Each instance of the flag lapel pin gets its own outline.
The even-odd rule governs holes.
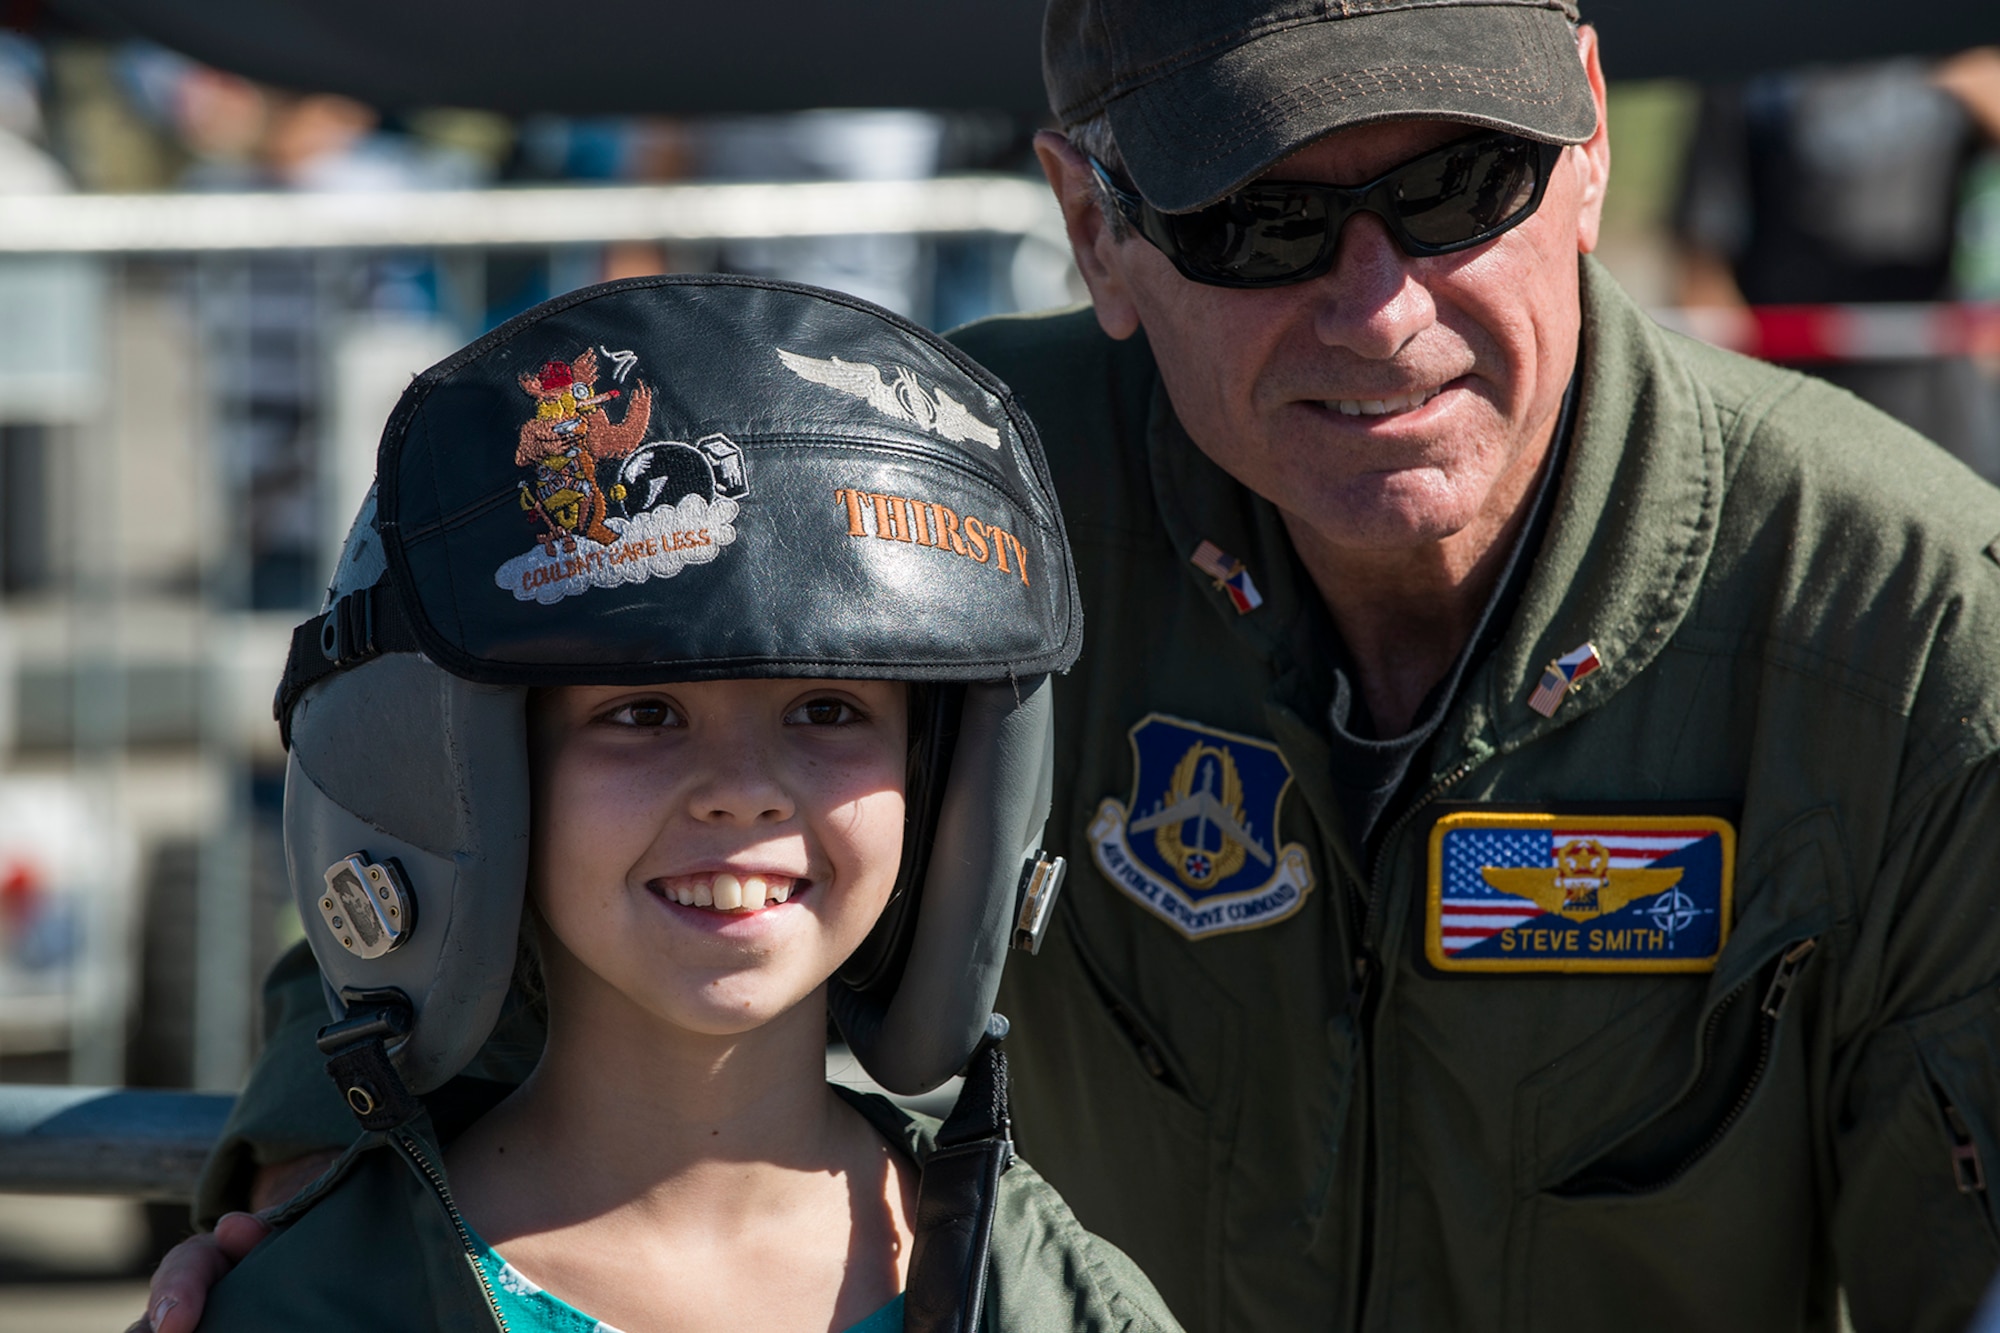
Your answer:
[[[1191,556],[1191,563],[1199,570],[1212,578],[1217,588],[1227,593],[1238,614],[1246,614],[1260,607],[1263,600],[1243,562],[1204,539]]]
[[[1568,693],[1576,688],[1582,680],[1600,667],[1602,662],[1594,646],[1587,643],[1549,663],[1528,701],[1531,708],[1545,717],[1552,718]]]

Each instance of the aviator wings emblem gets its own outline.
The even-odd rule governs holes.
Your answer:
[[[1679,884],[1684,872],[1679,868],[1614,868],[1609,851],[1596,839],[1575,839],[1557,849],[1554,867],[1480,867],[1479,875],[1496,891],[1532,900],[1545,911],[1581,922],[1615,912],[1635,901],[1661,893]]]
[[[865,401],[876,410],[952,442],[976,441],[995,451],[1002,445],[999,430],[976,417],[943,389],[928,389],[910,368],[893,366],[893,380],[885,380],[882,369],[866,363],[845,361],[838,357],[819,359],[776,348],[783,365],[802,378]]]

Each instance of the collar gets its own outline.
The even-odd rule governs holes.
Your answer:
[[[1545,537],[1512,616],[1491,652],[1472,669],[1431,755],[1434,780],[1551,733],[1598,707],[1653,660],[1686,616],[1712,551],[1724,490],[1723,438],[1715,407],[1654,325],[1593,259],[1581,262],[1583,325],[1577,414]],[[1278,509],[1239,484],[1192,444],[1156,380],[1145,440],[1160,518],[1182,559],[1182,572],[1206,593],[1226,631],[1264,658],[1281,693],[1318,667],[1306,658],[1305,598],[1319,595],[1294,555]],[[1526,702],[1547,663],[1587,642],[1595,646],[1603,663],[1550,719],[1537,714]],[[1264,594],[1264,605],[1244,616],[1189,560],[1204,539],[1241,558]]]

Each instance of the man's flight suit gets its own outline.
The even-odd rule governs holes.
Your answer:
[[[1089,1227],[1128,1252],[1194,1330],[1832,1330],[1838,1283],[1859,1329],[1959,1329],[2000,1258],[1986,1176],[2000,1149],[2000,496],[1938,450],[1837,390],[1661,332],[1587,260],[1579,401],[1545,533],[1498,642],[1471,666],[1370,855],[1351,847],[1328,772],[1326,634],[1277,512],[1201,455],[1175,421],[1144,340],[1109,342],[1087,312],[986,321],[955,338],[1011,386],[1042,432],[1078,562],[1091,629],[1083,662],[1058,685],[1057,785],[1048,843],[1072,862],[1058,920],[1040,957],[1015,959],[1004,991],[1021,1147]],[[1732,930],[1711,971],[1441,972],[1427,909],[1431,838],[1440,816],[1463,812],[1725,818],[1734,832]],[[344,1141],[339,1108],[310,1048],[325,1007],[296,958],[272,994],[275,1034],[208,1183],[209,1213],[262,1161]],[[1133,849],[1184,834],[1187,875],[1254,883],[1229,914],[1188,917]],[[1548,664],[1588,643],[1601,665],[1545,717],[1529,701]],[[522,1031],[483,1071],[517,1078],[535,1038]],[[1172,774],[1147,756],[1160,737],[1197,738]]]

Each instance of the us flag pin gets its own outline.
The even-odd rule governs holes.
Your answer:
[[[1566,695],[1586,677],[1603,664],[1593,644],[1586,643],[1549,663],[1528,701],[1530,707],[1545,717],[1553,717]]]
[[[1217,587],[1228,594],[1238,614],[1247,614],[1261,606],[1263,600],[1243,562],[1204,539],[1189,559],[1192,564],[1215,581]]]

